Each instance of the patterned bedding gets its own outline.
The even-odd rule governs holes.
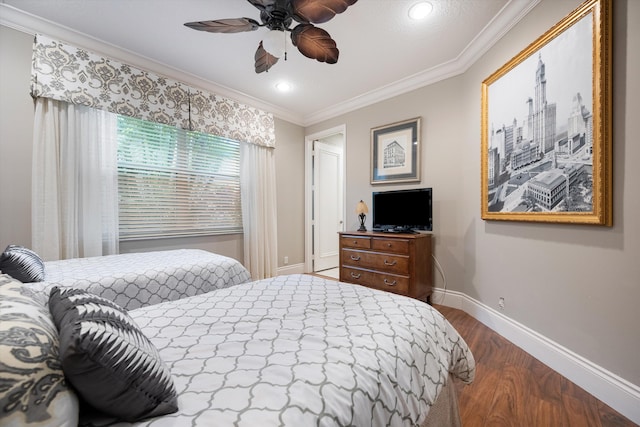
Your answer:
[[[45,262],[45,281],[29,284],[33,289],[49,291],[53,286],[71,286],[83,289],[113,301],[125,309],[129,310],[166,301],[171,301],[250,281],[250,274],[241,263],[232,258],[197,249],[181,249],[176,250],[123,254]]]
[[[188,298],[132,310],[130,314],[158,349],[161,356],[171,369],[178,393],[179,412],[134,424],[140,426],[410,426],[422,424],[450,375],[468,383],[474,379],[475,361],[465,342],[439,312],[423,302],[389,293],[306,275],[289,275],[243,284]]]

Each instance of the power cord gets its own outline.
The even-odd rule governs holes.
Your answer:
[[[443,294],[441,299],[439,303],[436,304],[441,304],[443,303],[446,296],[447,286],[446,278],[443,270],[442,267],[436,257],[432,253],[432,257],[435,262],[436,267],[440,273],[443,280]]]

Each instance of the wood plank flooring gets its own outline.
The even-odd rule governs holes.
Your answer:
[[[562,376],[461,310],[439,305],[434,305],[460,333],[470,347],[475,357],[477,368],[475,380],[470,386],[456,381],[462,423],[463,427],[494,427],[498,426],[531,427],[579,426],[592,427],[624,427],[637,425]]]

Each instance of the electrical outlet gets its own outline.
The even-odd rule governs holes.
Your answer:
[[[504,310],[505,306],[505,301],[504,297],[499,297],[498,305],[501,310]]]
[[[287,265],[289,261],[288,256],[284,256],[284,265]]]

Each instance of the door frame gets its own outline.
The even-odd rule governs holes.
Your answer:
[[[339,134],[343,135],[342,171],[343,171],[343,198],[342,202],[343,208],[343,218],[346,218],[345,212],[346,200],[346,125],[343,124],[329,129],[305,136],[305,256],[304,271],[311,274],[313,270],[312,260],[313,248],[312,240],[313,236],[312,231],[312,217],[313,213],[312,206],[312,184],[313,180],[312,173],[312,149],[314,141],[330,137]]]

